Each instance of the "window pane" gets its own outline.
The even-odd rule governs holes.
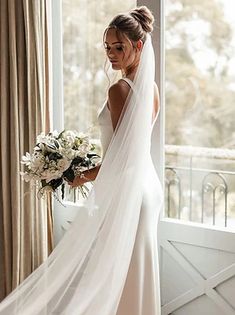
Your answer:
[[[225,225],[226,215],[233,225],[235,216],[234,208],[235,173],[231,172],[234,168],[235,155],[233,150],[235,146],[235,130],[234,126],[235,112],[235,85],[234,81],[235,73],[235,20],[234,16],[235,4],[234,0],[210,0],[206,1],[200,0],[195,1],[187,0],[166,0],[166,41],[165,45],[166,50],[166,157],[168,182],[172,183],[172,187],[167,186],[168,201],[167,216],[180,217],[194,221]]]
[[[103,45],[103,33],[108,24],[115,15],[120,13],[120,7],[123,13],[135,6],[136,1],[132,0],[122,0],[118,1],[114,0],[109,1],[103,0],[98,1],[94,0],[62,0],[63,22],[63,50],[64,72],[64,117],[66,129],[74,129],[80,131],[85,131],[92,126],[91,134],[98,139],[97,115],[97,111],[102,105],[105,99],[109,83],[107,76],[104,70],[105,59],[106,61]]]

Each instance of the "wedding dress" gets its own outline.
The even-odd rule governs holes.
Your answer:
[[[162,194],[162,188],[155,170],[150,154],[149,159],[145,175],[143,179],[143,197],[138,226],[135,242],[130,264],[129,269],[116,315],[160,315],[160,292],[158,260],[157,241],[157,225],[158,217],[161,207],[160,201]],[[98,121],[100,126],[102,151],[104,156],[107,149],[113,133],[112,123],[109,109],[106,101],[98,114]],[[133,82],[127,78],[121,79],[126,81],[130,88],[134,89]],[[159,110],[154,121],[152,127],[158,118]]]
[[[158,215],[163,203],[163,191],[150,156],[154,91],[155,60],[152,44],[151,35],[147,34],[137,71],[133,82],[128,82],[131,87],[115,130],[111,129],[111,119],[106,103],[100,112],[99,121],[101,128],[101,139],[103,147],[103,160],[91,191],[82,209],[78,211],[74,220],[49,257],[0,303],[0,315],[160,315],[160,310],[157,245],[157,225]]]

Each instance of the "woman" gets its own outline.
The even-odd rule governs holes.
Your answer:
[[[107,56],[114,70],[122,70],[123,78],[109,88],[107,106],[110,112],[113,130],[115,130],[118,121],[134,79],[138,66],[141,52],[146,35],[146,33],[152,33],[154,18],[152,14],[146,6],[142,6],[130,12],[130,14],[120,14],[113,19],[104,33],[104,44]],[[78,177],[72,182],[69,183],[73,187],[79,186],[89,181],[94,181],[98,173],[100,166],[98,166],[89,171],[85,172],[83,177]],[[154,93],[153,116],[153,121],[159,110],[159,95],[156,83],[154,81]],[[103,139],[102,146],[103,151],[106,151],[108,142]],[[109,137],[111,137],[113,132],[109,131]],[[104,136],[102,132],[101,137]]]
[[[70,228],[46,261],[0,304],[0,314],[11,314],[33,315],[50,314],[83,315],[160,315],[160,297],[156,235],[158,215],[163,201],[162,189],[150,155],[152,127],[159,113],[159,99],[156,85],[154,81],[154,57],[150,34],[152,30],[153,16],[146,7],[139,7],[127,14],[120,14],[114,18],[104,33],[104,43],[107,54],[114,70],[122,70],[123,78],[110,87],[107,100],[100,111],[98,119],[100,124],[103,155],[102,165],[76,178],[71,185],[78,186],[89,180],[94,180],[94,186],[85,204],[87,211],[79,211]]]

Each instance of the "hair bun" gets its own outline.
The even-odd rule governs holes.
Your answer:
[[[132,15],[133,19],[134,18],[140,23],[143,29],[146,33],[151,33],[153,30],[154,17],[151,11],[145,6],[141,6],[137,7],[129,13]]]

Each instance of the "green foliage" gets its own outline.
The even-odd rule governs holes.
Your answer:
[[[223,3],[216,0],[201,1],[195,0],[168,0],[166,4],[166,121],[166,141],[168,144],[185,145],[191,145],[211,147],[223,147],[232,148],[235,144],[234,122],[235,112],[235,89],[230,87],[234,84],[235,70],[231,71],[230,61],[234,55],[234,34],[231,23],[225,18]],[[204,69],[198,65],[204,56],[206,51],[213,56],[212,60],[208,57],[211,66],[205,64]]]

